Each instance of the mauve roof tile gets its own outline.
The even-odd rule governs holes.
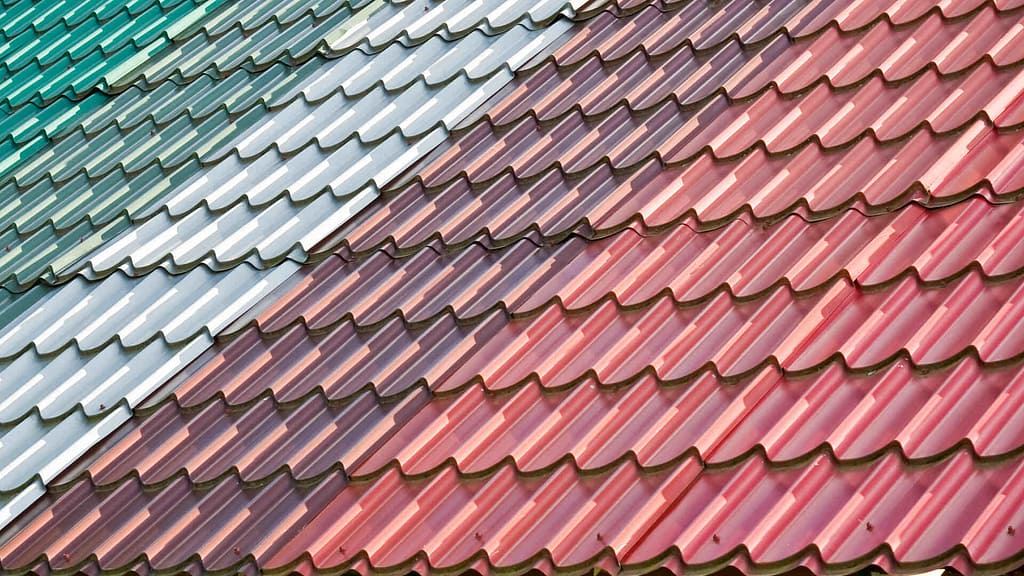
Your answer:
[[[535,63],[439,149],[316,248],[323,256],[221,334],[217,344],[142,407],[130,423],[56,483],[34,520],[0,550],[4,566],[352,570],[362,573],[565,572],[785,572],[802,566],[816,573],[851,572],[871,565],[900,573],[949,566],[966,573],[1005,573],[1024,559],[1017,529],[1024,523],[1024,270],[1020,192],[1024,187],[1024,13],[1021,1],[877,2],[621,2],[581,22],[553,56]]]
[[[277,332],[300,320],[315,331],[349,319],[361,326],[371,326],[397,316],[417,325],[449,312],[465,322],[500,307],[519,316],[538,312],[556,300],[569,311],[588,308],[609,297],[628,307],[642,304],[668,291],[676,301],[695,303],[722,289],[742,298],[757,296],[785,283],[798,292],[810,292],[843,275],[866,287],[889,283],[909,273],[928,283],[946,281],[976,266],[988,277],[1012,275],[1024,268],[1021,251],[1010,248],[1024,242],[1024,221],[1019,204],[992,204],[976,196],[947,207],[930,209],[914,203],[899,211],[873,216],[850,210],[825,220],[809,222],[793,214],[766,228],[738,219],[709,231],[697,231],[687,223],[649,234],[631,228],[603,237],[572,236],[556,244],[538,245],[526,238],[499,248],[474,243],[461,248],[429,244],[400,258],[382,250],[351,261],[336,257],[307,269],[304,282],[276,299],[275,305],[253,319],[263,332]]]
[[[485,185],[472,185],[462,178],[435,190],[414,182],[390,194],[387,202],[375,204],[337,231],[326,243],[340,246],[342,253],[369,253],[381,247],[406,251],[438,239],[449,245],[463,245],[474,241],[503,243],[537,232],[550,241],[558,241],[571,232],[597,237],[633,224],[645,228],[671,226],[690,218],[700,228],[717,226],[747,214],[766,223],[793,212],[814,220],[834,215],[852,206],[875,213],[918,201],[926,205],[943,206],[972,194],[982,194],[992,201],[1007,202],[1024,188],[1024,134],[1020,131],[994,132],[984,121],[976,121],[955,132],[940,135],[920,128],[903,140],[882,144],[865,135],[848,147],[827,151],[813,141],[789,155],[772,155],[756,148],[742,158],[719,160],[706,154],[681,165],[666,168],[654,158],[628,170],[614,170],[606,164],[599,164],[582,175],[572,176],[554,168],[525,183],[507,173]]]

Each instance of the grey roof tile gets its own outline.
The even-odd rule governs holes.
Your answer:
[[[44,485],[131,414],[133,408],[212,344],[214,335],[288,279],[326,237],[377,196],[378,189],[435,148],[459,122],[511,80],[513,71],[552,47],[576,13],[573,5],[562,1],[449,0],[445,2],[373,3],[351,20],[298,8],[309,3],[293,2],[275,13],[281,17],[261,26],[227,25],[228,17],[197,21],[176,47],[107,74],[108,84],[123,89],[111,102],[82,112],[74,127],[60,127],[57,141],[28,160],[12,162],[1,194],[18,200],[0,209],[3,230],[38,233],[38,242],[16,242],[5,292],[0,292],[0,394],[0,450],[29,454],[9,469],[0,485],[0,527],[40,496]]]

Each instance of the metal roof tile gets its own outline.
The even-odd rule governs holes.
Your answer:
[[[98,99],[19,145],[26,157],[9,164],[4,191],[10,196],[4,228],[11,236],[3,302],[4,336],[0,380],[11,396],[0,411],[6,448],[33,444],[33,456],[4,478],[10,484],[0,488],[5,525],[43,491],[43,485],[131,414],[129,410],[212,343],[212,336],[289,276],[317,243],[374,197],[377,188],[441,141],[448,129],[512,78],[512,71],[553,42],[570,25],[560,14],[573,14],[570,4],[554,6],[536,17],[517,6],[498,29],[469,22],[447,41],[432,40],[433,28],[423,28],[419,46],[394,46],[399,37],[381,39],[370,49],[387,51],[393,62],[431,60],[433,68],[410,67],[403,73],[372,66],[358,32],[348,54],[330,49],[323,39],[377,10],[395,16],[411,10],[414,24],[424,18],[421,5],[373,3],[352,20],[348,2],[319,8],[305,0],[284,5],[272,2],[227,5],[183,26],[173,24],[160,38],[174,38],[174,47],[158,51],[156,44],[122,62],[111,57],[105,84],[87,90],[108,91],[109,105]],[[306,122],[321,131],[325,116],[351,115],[356,121],[336,134],[282,134],[269,130],[245,146],[249,126]],[[233,91],[211,89],[204,79],[193,88],[188,82],[204,72],[227,77],[229,88],[259,77],[253,67],[288,71],[289,84],[273,73],[261,78],[244,104]],[[61,111],[65,103],[27,85],[4,103],[15,114],[52,103]],[[431,108],[417,123],[398,117],[376,118],[387,102]],[[367,83],[365,92],[346,96],[338,84],[360,72]],[[461,46],[490,55],[470,60],[444,57]],[[56,137],[37,151],[34,143],[51,129]],[[282,183],[266,179],[270,172],[292,172]],[[217,188],[207,185],[218,169],[225,175]],[[445,18],[431,18],[451,36]],[[357,130],[367,132],[371,148],[361,142]],[[73,99],[87,94],[84,90],[61,93]],[[308,90],[319,90],[319,102],[305,97]],[[71,438],[80,438],[81,449],[72,449]]]
[[[608,387],[588,377],[563,388],[546,388],[530,380],[498,394],[480,386],[468,386],[463,393],[428,399],[420,387],[393,403],[375,404],[372,395],[363,391],[342,404],[346,414],[358,408],[374,422],[381,409],[410,411],[383,436],[375,430],[365,436],[364,445],[379,443],[352,466],[354,456],[331,460],[339,446],[321,450],[319,439],[287,451],[294,439],[268,433],[266,441],[244,440],[250,426],[237,430],[230,427],[242,417],[266,427],[282,416],[267,417],[275,399],[261,396],[250,409],[233,413],[220,398],[188,412],[171,400],[160,403],[152,417],[137,420],[88,472],[100,486],[137,472],[146,483],[158,483],[183,467],[196,482],[224,473],[237,463],[243,478],[252,479],[247,469],[260,465],[273,471],[287,455],[296,458],[314,453],[323,460],[314,469],[290,469],[301,480],[341,461],[350,477],[370,480],[394,465],[409,477],[430,474],[453,463],[464,476],[486,473],[509,462],[526,475],[551,470],[569,460],[583,471],[596,471],[628,458],[651,470],[690,454],[699,455],[708,467],[720,467],[761,454],[776,465],[804,461],[816,453],[828,453],[843,461],[857,461],[895,450],[907,459],[923,464],[967,445],[982,459],[996,459],[1017,452],[1024,435],[1013,423],[1024,419],[1017,398],[1021,393],[1021,362],[994,369],[968,357],[940,369],[924,373],[896,360],[874,372],[850,373],[835,361],[813,375],[789,375],[769,366],[735,382],[724,382],[707,372],[690,381],[666,384],[646,374],[624,387]],[[301,433],[303,438],[328,438],[369,425],[339,426],[349,418],[344,415],[334,422],[311,418]],[[298,406],[278,408],[283,414],[308,414],[325,402],[318,391],[295,402]],[[225,437],[233,438],[231,450],[220,448]],[[253,454],[273,453],[257,462]]]
[[[488,566],[524,569],[542,566],[545,559],[556,567],[590,566],[603,554],[614,554],[623,568],[632,570],[680,558],[697,572],[711,572],[728,563],[748,560],[757,569],[784,569],[819,555],[823,562],[856,568],[874,564],[894,568],[901,563],[930,563],[959,553],[958,566],[975,562],[995,572],[1013,546],[1004,526],[1020,524],[1016,513],[996,514],[986,503],[1001,493],[1010,507],[1017,501],[1020,458],[1012,458],[991,466],[979,466],[963,451],[930,466],[908,464],[891,454],[861,466],[844,466],[821,456],[798,467],[776,468],[756,458],[732,468],[698,474],[699,466],[690,458],[657,473],[642,474],[630,461],[596,475],[582,474],[565,465],[542,477],[517,477],[508,465],[482,478],[462,478],[450,468],[422,480],[403,479],[393,470],[374,482],[351,484],[265,566],[280,566],[309,550],[316,568],[351,566],[364,573],[387,569],[456,572],[477,556]],[[384,526],[401,530],[402,538],[375,537]],[[956,507],[947,507],[933,496],[955,495]],[[387,499],[389,507],[375,504]]]
[[[654,158],[627,170],[614,170],[602,163],[579,175],[569,175],[554,167],[534,179],[523,181],[507,172],[485,185],[474,185],[461,178],[440,188],[426,188],[417,181],[385,194],[388,203],[377,203],[335,233],[326,243],[361,255],[389,245],[406,252],[439,238],[449,245],[461,246],[474,241],[506,243],[522,236],[538,233],[551,242],[575,232],[598,238],[630,225],[653,230],[692,219],[699,228],[717,227],[746,213],[763,223],[794,212],[815,220],[830,216],[852,205],[873,213],[915,202],[939,207],[975,192],[997,202],[1009,200],[1024,186],[1019,166],[1024,154],[1019,131],[995,132],[982,122],[976,122],[959,131],[941,135],[918,129],[908,138],[882,145],[865,135],[848,147],[827,151],[812,141],[794,154],[775,156],[756,148],[742,158],[719,160],[705,154],[691,162],[665,167]]]
[[[111,438],[102,452],[103,456],[86,470],[97,486],[119,482],[124,476],[136,474],[146,485],[160,485],[184,469],[192,483],[203,484],[233,473],[248,483],[260,482],[286,468],[288,474],[301,481],[315,480],[335,469],[348,471],[357,467],[368,452],[386,440],[431,399],[427,389],[418,388],[395,402],[382,403],[369,392],[358,395],[351,402],[335,403],[316,393],[289,404],[278,404],[273,397],[263,397],[242,411],[221,400],[213,401],[193,411],[185,412],[172,400],[162,403],[151,415],[133,420],[123,439]],[[78,475],[70,471],[63,476],[73,478]]]
[[[630,228],[608,236],[591,237],[582,230],[560,242],[538,246],[528,236],[505,245],[432,243],[402,255],[384,249],[350,261],[337,257],[303,270],[303,281],[288,292],[275,296],[275,305],[261,313],[257,308],[242,316],[236,327],[253,320],[265,333],[283,330],[298,319],[316,331],[349,319],[361,326],[371,326],[397,316],[409,323],[423,323],[448,312],[465,321],[501,308],[519,316],[539,312],[555,301],[568,310],[583,310],[611,297],[625,307],[641,305],[667,293],[681,303],[696,303],[724,290],[738,298],[752,298],[785,284],[798,292],[814,291],[845,275],[865,288],[890,283],[910,274],[927,283],[945,282],[976,266],[989,278],[1016,274],[1024,263],[1010,247],[1021,243],[1024,232],[1019,204],[994,205],[974,197],[949,207],[928,209],[914,203],[899,211],[871,217],[853,210],[816,223],[791,215],[767,228],[736,219],[719,228],[700,232],[687,224],[648,233]]]
[[[291,401],[321,388],[330,399],[343,399],[370,385],[382,396],[397,395],[422,382],[438,392],[453,393],[477,382],[492,391],[512,388],[532,379],[547,388],[565,387],[589,375],[606,385],[626,384],[647,371],[664,380],[684,380],[707,370],[726,378],[742,377],[771,364],[793,373],[820,369],[837,358],[854,371],[872,370],[902,356],[920,367],[940,366],[974,353],[986,364],[1015,360],[1023,351],[1015,319],[1022,313],[1017,300],[1020,278],[991,282],[969,267],[967,272],[939,285],[927,286],[914,276],[903,276],[880,288],[861,288],[841,275],[808,293],[796,293],[784,284],[742,299],[723,291],[682,306],[663,293],[629,307],[607,297],[574,312],[552,304],[522,317],[510,318],[498,307],[467,322],[445,314],[422,325],[407,326],[399,316],[362,329],[346,319],[311,330],[302,323],[292,323],[277,334],[266,336],[253,327],[207,356],[213,367],[181,383],[175,393],[184,406],[195,405],[223,392],[230,404],[246,403],[268,390],[281,401]],[[260,371],[242,369],[229,358],[261,366]]]
[[[145,220],[137,232],[124,232],[124,222],[113,231],[124,238],[95,254],[99,261],[84,259],[74,268],[69,262],[48,272],[50,283],[63,282],[84,267],[90,277],[101,277],[125,263],[128,270],[147,269],[166,260],[171,272],[189,268],[208,258],[212,267],[224,268],[253,255],[255,265],[264,266],[289,254],[298,244],[306,251],[320,239],[302,237],[316,225],[296,226],[294,235],[277,238],[278,248],[248,244],[236,248],[240,253],[222,255],[216,245],[202,244],[202,253],[194,256],[174,254],[176,246],[188,250],[188,243],[174,230],[199,238],[198,226],[218,235],[234,227],[231,220],[248,219],[254,211],[272,224],[266,230],[279,230],[301,210],[321,217],[333,213],[326,205],[340,202],[373,179],[380,185],[440,139],[445,124],[455,124],[474,101],[481,101],[511,78],[507,50],[518,51],[526,33],[539,49],[552,40],[560,28],[556,26],[532,33],[519,26],[491,41],[492,56],[473,65],[492,70],[481,83],[456,73],[434,89],[411,78],[395,96],[381,88],[354,99],[338,94],[314,105],[299,97],[274,112],[252,107],[237,120],[216,112],[194,127],[188,115],[180,115],[166,126],[140,124],[126,133],[114,124],[94,136],[78,131],[23,165],[13,177],[20,188],[45,180],[79,186],[97,178],[131,180],[136,173],[150,179],[155,165],[162,172],[190,172],[187,182],[161,191],[170,204],[166,212]],[[403,110],[410,106],[426,111],[414,120],[404,115],[379,115],[378,110]],[[290,168],[293,175],[278,183],[266,179],[268,174],[283,175]],[[332,122],[324,132],[327,117],[351,118],[349,125]],[[117,247],[128,242],[140,257],[118,251]],[[150,214],[161,205],[149,198],[142,207]],[[333,167],[351,165],[355,156],[369,160],[346,170]],[[224,184],[212,192],[203,187],[212,179]],[[342,198],[315,198],[327,189]],[[97,155],[97,145],[107,139],[110,143]],[[238,179],[240,175],[254,178],[252,186]],[[267,129],[275,124],[292,128],[286,131]],[[134,198],[125,195],[117,200],[123,206]],[[476,43],[480,37],[472,34],[465,41]],[[308,207],[295,206],[295,202],[313,202]],[[93,234],[111,235],[109,227]],[[463,103],[454,112],[448,103]],[[294,130],[294,126],[309,126],[305,132]],[[316,180],[307,177],[311,172],[322,175]],[[210,214],[203,204],[222,213]],[[449,50],[458,50],[458,42],[448,45]],[[360,195],[351,204],[358,209]],[[59,167],[59,171],[46,170],[47,166]],[[154,240],[140,244],[140,237]],[[147,214],[128,214],[143,219]],[[415,58],[415,50],[405,56]]]
[[[896,571],[950,565],[965,573],[1001,572],[1019,563],[1020,381],[1022,353],[1019,241],[1021,55],[1013,53],[1020,2],[863,2],[686,4],[624,2],[577,26],[578,36],[518,78],[496,103],[470,116],[445,145],[349,223],[326,223],[297,259],[335,253],[298,270],[208,349],[148,398],[129,425],[52,484],[47,500],[0,551],[5,567],[263,569],[448,572],[648,570],[777,572],[803,565],[818,573],[877,566]],[[251,254],[219,226],[251,222],[228,201],[220,211],[186,188],[176,212],[163,210],[85,261],[85,272],[60,290],[176,278],[237,265]],[[475,5],[449,2],[421,13],[380,12],[326,43],[337,49],[388,38],[413,45],[421,32],[471,44],[464,23],[492,33],[530,30],[560,10],[577,17],[590,7],[542,3],[522,25],[499,14],[481,24]],[[58,306],[45,323],[24,312],[15,337],[27,359],[92,326],[95,345],[111,335],[170,348],[202,324],[184,318],[179,331],[162,330],[161,309],[131,328],[116,318],[94,322]],[[291,96],[276,112],[290,125],[302,121],[320,102]],[[706,87],[674,69],[687,59],[713,58]],[[247,167],[245,154],[220,163],[219,186]],[[270,131],[252,140],[254,152],[290,137]],[[863,68],[845,66],[845,53],[868,47]],[[371,83],[371,93],[406,102],[383,85]],[[262,244],[259,258],[294,246]],[[273,198],[250,209],[276,215]]]
[[[907,80],[932,67],[945,76],[975,67],[984,58],[1004,67],[1024,60],[1018,16],[984,5],[964,19],[946,23],[936,12],[908,26],[898,27],[881,18],[868,27],[848,33],[829,27],[819,35],[793,40],[782,30],[750,47],[734,36],[704,52],[685,44],[655,57],[638,48],[622,55],[593,52],[582,60],[567,65],[562,59],[563,47],[508,98],[486,114],[497,125],[512,123],[530,111],[541,120],[555,119],[577,106],[587,116],[597,116],[625,100],[632,110],[644,110],[672,97],[682,106],[695,106],[714,95],[723,93],[733,100],[752,98],[773,85],[782,94],[796,94],[825,81],[834,87],[850,87],[876,75],[890,83]],[[631,30],[629,40],[636,41],[639,34]]]
[[[884,143],[900,140],[923,129],[942,134],[957,131],[973,121],[982,121],[999,128],[1012,128],[1020,115],[1019,103],[1008,99],[1024,80],[1021,65],[998,69],[983,61],[967,74],[945,78],[930,70],[905,83],[890,87],[877,77],[848,90],[835,90],[822,83],[796,97],[785,97],[770,89],[753,100],[730,104],[726,97],[716,97],[696,109],[682,108],[670,99],[646,111],[634,111],[622,103],[595,119],[574,111],[546,124],[529,115],[503,129],[481,121],[464,137],[475,146],[450,149],[421,174],[425,186],[440,187],[462,176],[474,183],[485,183],[508,170],[521,179],[533,178],[555,166],[569,174],[582,174],[601,162],[617,169],[630,168],[655,156],[668,163],[687,162],[707,155],[727,159],[743,156],[760,147],[772,156],[793,153],[814,140],[827,150],[841,148],[868,137]],[[547,147],[548,140],[560,142],[562,146]],[[595,146],[592,140],[601,137],[602,146]],[[501,150],[500,156],[488,151]]]
[[[83,523],[72,529],[51,532],[35,543],[28,543],[23,553],[5,555],[5,561],[15,565],[37,560],[34,548],[45,542],[64,548],[86,547],[93,551],[99,565],[113,567],[131,566],[138,562],[164,568],[183,568],[191,564],[197,553],[205,570],[225,569],[238,566],[252,553],[261,558],[266,555],[265,549],[275,549],[283,534],[291,533],[306,523],[345,486],[345,481],[341,473],[333,473],[311,487],[298,485],[286,474],[279,474],[254,487],[230,477],[202,491],[195,491],[187,478],[178,476],[162,489],[158,498],[136,481],[130,480],[109,491],[98,493],[86,484],[77,484],[68,494],[74,504],[60,506],[55,517],[60,517],[84,508],[96,506],[98,510],[93,522]],[[112,536],[118,534],[137,539],[158,538],[161,543],[142,558],[132,547],[110,546]],[[62,552],[54,553],[55,563],[61,564]],[[153,523],[158,517],[170,523]],[[155,529],[158,525],[163,526],[158,536]],[[63,561],[64,566],[73,565],[73,561]]]

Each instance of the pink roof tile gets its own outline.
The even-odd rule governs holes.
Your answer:
[[[1024,180],[1024,11],[1021,2],[863,2],[619,3],[583,22],[552,57],[537,63],[476,119],[319,247],[328,253],[238,324],[90,459],[52,485],[48,501],[0,551],[3,566],[354,570],[360,573],[627,572],[847,573],[872,565],[898,573],[949,566],[967,574],[1004,573],[1024,562],[1024,220],[1019,199]]]

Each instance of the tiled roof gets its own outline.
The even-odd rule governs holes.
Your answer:
[[[510,85],[450,121],[426,122],[416,92],[511,75],[529,57],[496,56],[490,73],[462,72],[493,56],[486,48],[550,33],[560,4],[517,2],[506,25],[492,19],[464,34],[421,15],[464,5],[448,2],[381,8],[350,33],[408,39],[355,56],[382,67],[381,81],[329,90],[288,88],[237,109],[278,121],[246,127],[192,159],[203,175],[178,183],[184,209],[169,201],[131,221],[131,231],[80,258],[58,291],[24,313],[0,348],[11,359],[66,354],[133,354],[145,372],[165,370],[121,405],[134,416],[58,477],[0,548],[0,563],[7,570],[191,570],[393,573],[597,572],[779,573],[801,567],[838,575],[871,566],[904,574],[949,566],[967,574],[1000,574],[1024,563],[1024,259],[1020,194],[1024,183],[1024,2],[1017,0],[798,2],[620,2],[577,17],[572,32],[521,68]],[[278,164],[256,169],[261,158],[297,160],[304,155],[428,138],[440,135],[397,166],[372,154],[351,193],[372,182],[357,216],[327,220],[309,240],[253,252],[261,215],[302,205],[293,189],[264,201],[218,199],[221,183],[264,182]],[[226,286],[264,278],[276,274],[229,313],[216,313],[234,294],[178,321],[176,295],[202,291],[205,278],[251,274]],[[91,294],[124,294],[119,284],[152,286],[153,320],[133,308],[111,315],[125,320],[75,321],[74,305]],[[438,72],[404,79],[384,55],[391,50],[449,54]],[[355,98],[382,118],[345,127],[349,139],[332,139],[324,123],[350,119],[329,106]],[[353,77],[328,71],[327,53],[303,63],[333,86]],[[202,235],[235,211],[244,237]],[[259,86],[258,74],[243,67],[220,81]],[[188,121],[230,113],[207,104]],[[97,419],[111,413],[84,403],[81,410]]]
[[[40,55],[5,79],[19,87],[4,94],[6,143],[18,151],[2,161],[2,251],[0,255],[0,393],[0,526],[8,522],[44,491],[44,485],[130,416],[134,406],[214,342],[213,336],[313,257],[312,247],[377,195],[379,187],[441,142],[454,124],[513,79],[513,71],[543,52],[571,25],[572,3],[429,1],[324,3],[303,1],[151,4],[145,13],[158,12],[152,22],[133,7],[98,7],[96,15],[52,20],[63,8],[27,3],[5,13],[9,70],[22,65],[16,46]],[[37,46],[67,47],[71,63],[50,62]],[[42,70],[44,81],[23,82],[17,75]],[[95,56],[101,64],[87,70],[86,60]]]

